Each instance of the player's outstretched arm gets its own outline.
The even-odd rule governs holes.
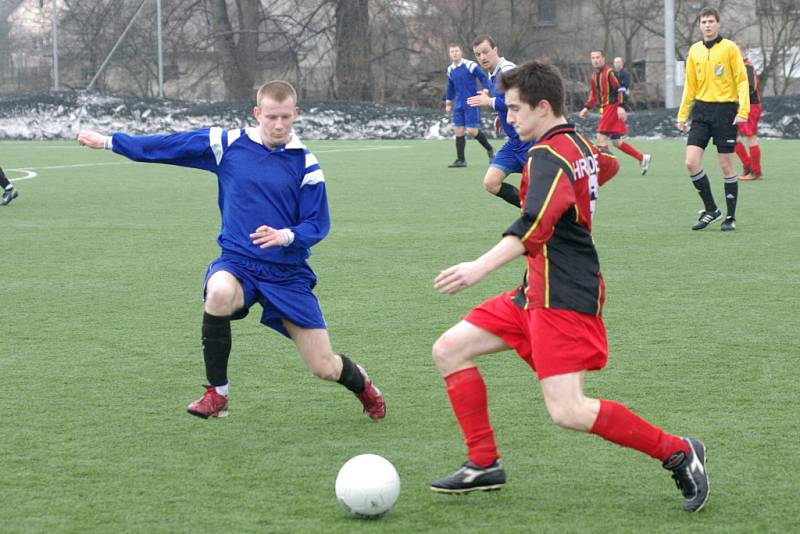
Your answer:
[[[105,149],[107,137],[95,131],[81,131],[78,135],[77,140],[79,144],[96,149]]]

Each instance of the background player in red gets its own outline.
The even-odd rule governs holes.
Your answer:
[[[591,51],[591,61],[594,69],[590,82],[590,95],[584,108],[578,114],[583,119],[587,118],[589,111],[598,103],[600,107],[601,117],[598,125],[597,134],[597,144],[602,148],[607,148],[609,137],[615,147],[639,161],[642,175],[648,171],[651,158],[651,154],[643,154],[621,138],[627,133],[625,101],[627,97],[626,87],[622,86],[612,68],[607,65],[603,50]]]
[[[738,180],[759,180],[763,179],[761,164],[761,153],[757,138],[758,124],[762,110],[762,89],[759,77],[754,67],[749,61],[745,47],[740,43],[736,43],[742,56],[747,74],[749,89],[750,109],[747,122],[738,124],[739,139],[736,144],[735,151],[743,166],[743,173]]]
[[[685,510],[693,512],[702,508],[708,497],[704,444],[697,439],[681,439],[652,425],[618,402],[585,397],[583,387],[586,371],[604,368],[607,360],[607,341],[601,314],[606,291],[591,233],[592,217],[599,187],[617,173],[618,163],[612,155],[593,146],[565,120],[565,88],[557,67],[533,60],[504,74],[501,81],[509,112],[508,119],[523,141],[536,140],[521,179],[521,215],[504,233],[501,241],[477,260],[461,263],[440,272],[433,285],[441,293],[453,294],[478,283],[483,277],[523,254],[527,256],[527,272],[522,286],[485,301],[439,338],[433,346],[433,358],[446,383],[450,402],[464,435],[469,459],[456,472],[432,483],[431,490],[443,493],[464,493],[477,490],[499,489],[506,481],[489,418],[486,385],[474,362],[477,357],[513,349],[536,371],[549,415],[559,427],[593,433],[622,446],[636,449],[662,461],[682,490]]]

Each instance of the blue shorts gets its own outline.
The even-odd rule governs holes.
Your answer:
[[[316,276],[306,262],[299,265],[288,265],[256,261],[239,256],[224,253],[221,257],[210,263],[203,284],[203,296],[209,279],[217,271],[226,271],[239,280],[244,291],[244,308],[234,313],[231,319],[238,320],[247,316],[251,306],[258,302],[262,307],[261,323],[289,337],[289,334],[280,320],[285,319],[303,328],[327,328],[318,299],[312,291],[316,283]]]
[[[469,107],[465,109],[453,109],[452,116],[453,125],[459,127],[478,128],[480,124],[480,107]]]
[[[533,141],[524,142],[517,138],[510,138],[497,152],[490,165],[501,170],[506,174],[521,173],[528,159],[528,150],[536,143]]]

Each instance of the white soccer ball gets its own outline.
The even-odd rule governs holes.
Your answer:
[[[394,504],[399,497],[400,489],[400,481],[398,473],[393,464],[381,456],[373,454],[362,454],[352,458],[343,465],[337,476],[335,484],[335,491],[338,501],[344,510],[358,517],[367,518],[378,518],[387,512]]]

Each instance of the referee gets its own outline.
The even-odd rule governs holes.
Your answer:
[[[720,23],[719,12],[712,8],[703,8],[699,14],[699,26],[704,39],[692,45],[687,56],[684,90],[677,118],[677,127],[681,132],[689,131],[685,161],[693,184],[705,205],[696,223],[691,226],[692,230],[701,230],[722,218],[722,213],[715,202],[708,177],[702,166],[703,155],[708,142],[712,137],[717,148],[720,168],[723,174],[727,214],[721,226],[722,231],[735,231],[735,215],[738,193],[738,180],[732,156],[736,144],[738,123],[746,123],[749,111],[749,93],[748,80],[743,61],[737,47],[732,41],[722,38],[719,34]],[[691,129],[686,124],[691,109]]]

